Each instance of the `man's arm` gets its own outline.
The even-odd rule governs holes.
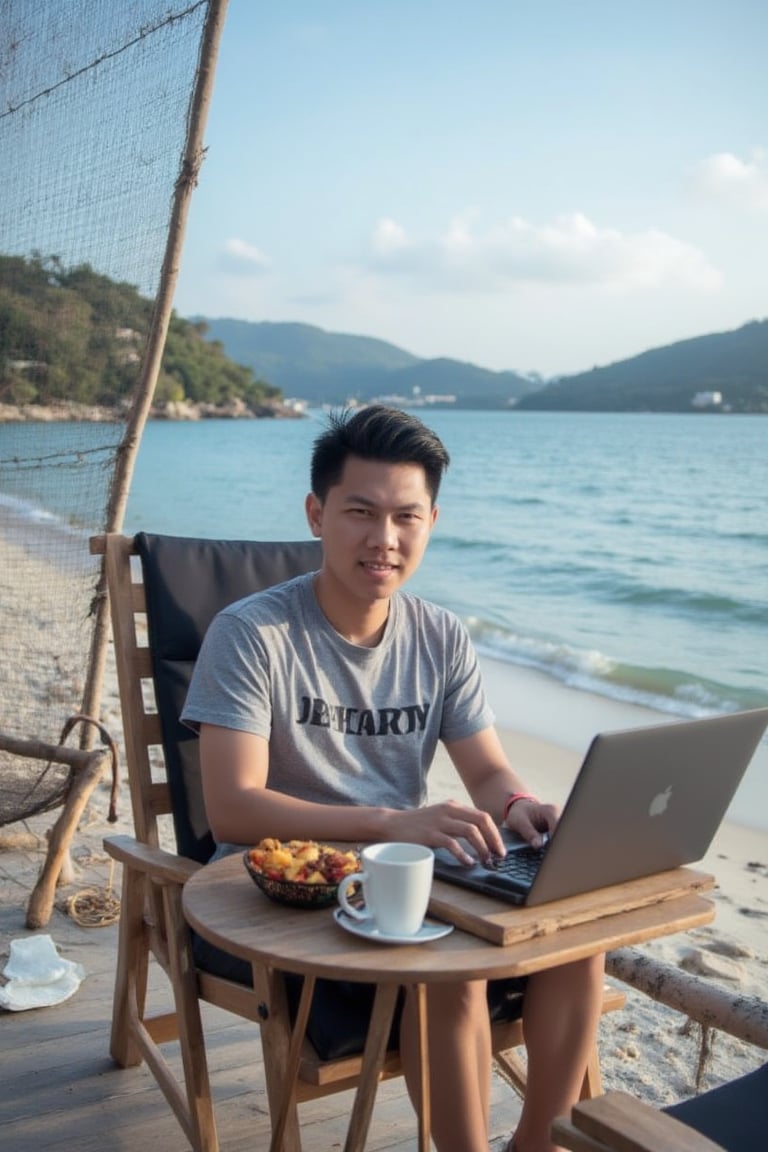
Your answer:
[[[319,804],[298,799],[267,788],[269,747],[265,738],[244,732],[208,724],[200,724],[200,754],[204,801],[211,830],[217,842],[253,844],[265,837],[311,839],[356,842],[403,841],[447,848],[467,863],[471,862],[458,842],[466,839],[480,856],[503,851],[493,817],[484,808],[447,801],[421,808],[402,810],[369,806]],[[481,758],[472,755],[472,741],[463,741],[455,747],[475,767]],[[504,800],[511,789],[502,785],[492,810],[500,822]],[[507,777],[513,785],[517,779],[507,765]]]
[[[218,842],[253,844],[266,837],[370,842],[394,837],[385,835],[387,809],[318,804],[297,799],[266,787],[269,761],[269,745],[265,738],[242,731],[206,724],[200,724],[200,755],[204,802],[211,831]]]

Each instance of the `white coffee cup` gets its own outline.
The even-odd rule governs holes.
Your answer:
[[[361,851],[362,871],[343,877],[338,886],[337,899],[346,914],[359,921],[370,921],[383,935],[398,936],[415,936],[421,927],[426,913],[431,891],[434,857],[431,849],[418,844],[390,842],[371,845]],[[354,884],[362,885],[364,909],[350,903],[347,890]]]

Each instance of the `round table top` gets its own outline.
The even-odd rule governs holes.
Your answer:
[[[519,946],[503,948],[456,929],[440,939],[419,944],[391,945],[368,940],[347,932],[333,920],[334,907],[301,909],[284,906],[266,897],[246,872],[242,858],[238,854],[203,867],[185,885],[183,899],[184,912],[190,924],[204,939],[245,960],[271,962],[284,971],[366,982],[448,981],[452,979],[495,978],[522,974]]]
[[[712,878],[680,868],[671,874],[670,889],[661,899],[651,878],[633,885],[652,889],[648,899],[626,904],[622,890],[619,906],[613,901],[609,911],[600,904],[600,892],[589,895],[589,902],[575,920],[567,911],[574,899],[553,903],[545,916],[541,909],[523,910],[504,906],[504,917],[520,915],[519,932],[506,943],[494,942],[455,928],[449,935],[425,943],[398,945],[385,944],[350,934],[333,920],[334,907],[303,909],[286,907],[267,898],[247,873],[239,853],[201,868],[184,884],[183,905],[188,922],[204,939],[249,962],[265,962],[288,972],[364,982],[426,983],[522,976],[628,945],[640,943],[712,921],[715,906],[696,891],[703,880],[711,887]],[[457,894],[455,906],[441,893],[440,914],[469,927]]]

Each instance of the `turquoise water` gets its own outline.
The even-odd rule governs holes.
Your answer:
[[[411,587],[458,612],[469,625],[480,651],[500,659],[540,670],[565,683],[684,716],[768,704],[768,419],[757,417],[500,413],[429,411],[420,414],[443,438],[453,458],[440,498],[441,511],[425,561]],[[311,445],[323,419],[319,411],[305,421],[150,424],[140,449],[125,529],[268,539],[307,537],[303,511]]]
[[[441,511],[425,561],[411,587],[458,612],[468,623],[480,652],[512,664],[538,669],[566,684],[684,716],[768,704],[768,419],[759,417],[453,412],[428,410],[420,414],[443,438],[453,458],[440,498]],[[314,411],[307,420],[151,423],[144,432],[124,528],[207,536],[296,539],[308,536],[303,513],[311,445],[324,416]],[[32,473],[0,485],[0,502],[37,526],[65,523],[73,530],[65,482],[44,507]],[[29,426],[42,456],[62,441],[66,426]],[[80,425],[83,452],[94,433]]]

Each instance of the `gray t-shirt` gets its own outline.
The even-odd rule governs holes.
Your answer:
[[[476,656],[464,626],[454,614],[402,590],[392,598],[384,636],[372,649],[348,642],[333,629],[318,606],[310,573],[248,597],[219,612],[208,630],[194,672],[182,717],[193,729],[207,723],[261,735],[269,740],[268,788],[313,802],[384,806],[406,810],[426,802],[426,777],[439,740],[456,741],[489,727],[494,720],[483,690]]]

